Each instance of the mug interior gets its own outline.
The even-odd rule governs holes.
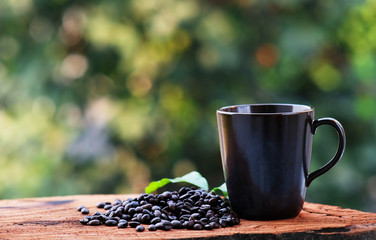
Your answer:
[[[223,113],[236,114],[236,113],[243,114],[293,114],[312,111],[313,110],[310,106],[297,104],[247,104],[243,105],[237,105],[225,107],[220,108],[218,111]]]

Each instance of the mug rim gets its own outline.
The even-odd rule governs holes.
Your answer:
[[[314,108],[308,105],[300,104],[280,103],[258,103],[256,104],[242,104],[225,106],[218,109],[217,108],[217,113],[221,114],[232,115],[290,115],[306,113],[313,112]],[[249,112],[233,112],[225,111],[225,109],[235,108],[240,107],[244,107],[247,106],[297,106],[305,108],[307,108],[307,110],[298,111],[286,112],[275,112],[271,113],[265,112],[259,112],[255,113]]]

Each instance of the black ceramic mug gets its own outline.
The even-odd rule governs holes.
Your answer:
[[[252,220],[266,220],[290,218],[297,216],[302,209],[305,197],[306,189],[314,179],[323,174],[333,167],[342,156],[345,148],[345,136],[344,129],[338,121],[332,118],[325,118],[314,120],[314,109],[308,106],[293,104],[250,104],[224,107],[217,110],[217,115],[222,163],[230,202],[233,209],[241,218]],[[339,145],[335,156],[323,167],[309,174],[312,145],[312,138],[318,126],[326,124],[334,127],[338,133],[339,139]]]

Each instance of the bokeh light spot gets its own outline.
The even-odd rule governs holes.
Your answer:
[[[144,96],[149,92],[152,87],[152,83],[150,77],[146,75],[142,74],[134,74],[128,78],[126,83],[127,87],[131,93],[135,96],[140,97]]]
[[[323,62],[317,62],[319,63],[314,63],[310,68],[310,73],[313,81],[315,85],[319,88],[324,91],[331,91],[337,88],[339,85],[341,81],[341,74],[331,65],[327,63]]]
[[[82,77],[85,73],[87,70],[88,66],[88,62],[86,57],[80,54],[69,54],[63,61],[61,65],[60,72],[61,76],[65,79],[66,79],[65,83],[70,83],[71,80]]]
[[[257,48],[256,54],[256,58],[259,64],[266,67],[271,67],[277,64],[280,56],[278,48],[274,45],[269,43],[265,43]]]

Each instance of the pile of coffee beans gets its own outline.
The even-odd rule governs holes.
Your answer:
[[[240,220],[230,208],[228,201],[213,192],[207,192],[202,189],[183,187],[177,191],[166,191],[160,194],[140,194],[139,197],[125,200],[115,199],[113,203],[109,202],[99,202],[96,207],[106,210],[106,213],[95,212],[92,216],[88,215],[79,221],[84,225],[96,226],[98,225],[115,226],[122,228],[130,227],[135,229],[140,232],[145,230],[144,225],[148,225],[148,231],[177,229],[208,230],[222,227],[223,228],[239,224]],[[84,214],[88,214],[89,210],[85,206],[81,206],[76,209]]]

